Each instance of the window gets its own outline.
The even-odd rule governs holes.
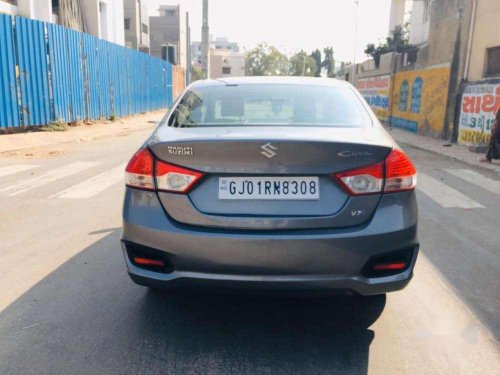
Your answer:
[[[404,80],[401,84],[400,88],[399,99],[399,110],[401,111],[405,111],[407,110],[408,98],[409,85],[407,80]]]
[[[59,15],[59,0],[52,0],[52,13],[58,15]]]
[[[146,24],[142,23],[142,31],[144,34],[148,34],[148,26]]]
[[[125,18],[124,21],[124,26],[125,30],[130,30],[131,20],[130,18]]]
[[[194,88],[187,92],[174,108],[168,126],[179,127],[232,126],[313,126],[363,127],[371,125],[370,117],[351,88],[343,87],[338,87],[311,85],[279,84],[246,84],[235,86],[218,85]]]
[[[165,16],[170,17],[174,17],[176,14],[175,10],[166,10],[165,12]]]
[[[486,52],[486,70],[485,74],[487,77],[496,76],[500,76],[500,46],[496,46],[498,47],[488,48]]]
[[[407,66],[416,62],[417,60],[418,53],[418,49],[416,48],[413,49],[408,51],[404,53],[403,58],[402,64],[403,66]]]
[[[222,74],[231,74],[231,68],[229,67],[223,67],[222,70]]]
[[[415,113],[419,113],[420,109],[422,92],[423,86],[423,81],[421,77],[417,77],[414,82],[412,87],[411,102],[411,112]]]

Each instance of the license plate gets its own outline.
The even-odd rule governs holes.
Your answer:
[[[219,178],[219,187],[218,198],[222,200],[315,200],[319,199],[319,181],[318,177],[306,177],[223,177]]]

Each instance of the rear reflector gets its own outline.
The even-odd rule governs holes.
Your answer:
[[[406,271],[411,265],[415,248],[411,247],[379,255],[372,258],[366,263],[362,270],[362,275],[369,278],[378,277],[382,277],[397,274]]]
[[[364,195],[381,193],[383,191],[387,193],[411,190],[415,188],[417,179],[416,170],[408,157],[400,149],[393,149],[385,159],[384,161],[371,165],[347,171],[336,173],[334,176],[342,185],[350,195]]]
[[[125,171],[125,179],[126,185],[131,187],[149,190],[154,190],[153,171],[154,158],[148,149],[144,148],[136,152],[131,159],[128,164]]]
[[[127,241],[122,241],[123,244],[126,250],[127,256],[130,261],[134,266],[156,272],[165,273],[171,273],[173,270],[173,266],[169,260],[169,253],[138,244]]]
[[[152,266],[161,267],[165,267],[165,263],[161,260],[150,259],[146,258],[138,257],[133,257],[133,262],[137,264],[137,265]]]
[[[157,161],[155,171],[156,181],[158,190],[185,193],[187,193],[204,174],[203,173],[180,167],[167,163],[161,161]]]
[[[401,270],[405,268],[406,268],[406,263],[402,262],[400,262],[398,263],[376,264],[372,266],[372,270],[377,271],[396,270]]]

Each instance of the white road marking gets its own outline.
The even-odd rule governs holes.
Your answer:
[[[417,185],[418,189],[428,196],[444,208],[461,208],[465,209],[480,208],[484,208],[484,206],[438,180],[430,176],[423,173],[418,173],[418,183]]]
[[[485,177],[481,174],[468,169],[444,169],[449,173],[454,175],[466,181],[476,185],[491,192],[495,194],[500,195],[500,182],[490,178]]]
[[[31,178],[23,180],[23,181],[16,184],[10,185],[0,189],[0,193],[5,193],[9,196],[15,196],[49,183],[73,175],[91,167],[98,165],[98,162],[75,162],[52,170]]]
[[[51,196],[48,198],[68,198],[73,199],[86,198],[90,198],[114,185],[124,179],[124,173],[126,162],[117,166],[112,169],[94,176],[80,183],[62,191]]]
[[[38,165],[27,165],[22,164],[18,165],[13,165],[0,168],[0,177],[8,176],[9,175],[18,173],[39,167]]]

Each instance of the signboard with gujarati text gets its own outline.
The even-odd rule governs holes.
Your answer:
[[[391,80],[390,75],[379,76],[366,78],[361,78],[357,80],[356,87],[365,99],[377,116],[381,121],[385,121],[388,119],[389,111],[389,99]]]
[[[466,86],[462,95],[459,123],[459,133],[458,140],[460,144],[470,145],[475,144],[488,144],[491,134],[491,130],[494,124],[495,114],[500,108],[500,82],[496,83],[479,83]]]

